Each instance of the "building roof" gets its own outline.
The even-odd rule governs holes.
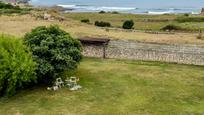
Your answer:
[[[78,38],[79,41],[83,44],[91,44],[98,45],[109,44],[107,43],[111,40],[110,39],[104,38],[94,38],[88,37],[84,37],[82,38]]]

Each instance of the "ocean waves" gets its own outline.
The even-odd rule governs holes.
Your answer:
[[[187,13],[196,14],[200,13],[200,9],[194,8],[156,8],[158,9],[151,8],[153,9],[149,8],[142,8],[126,7],[117,7],[103,6],[99,6],[83,5],[72,5],[58,4],[57,6],[63,7],[66,12],[96,12],[103,11],[110,12],[115,11],[123,13],[141,14],[151,14],[155,15],[162,14],[176,14]]]
[[[129,7],[113,7],[101,6],[97,6],[83,5],[64,5],[60,4],[56,6],[60,6],[66,9],[70,10],[81,11],[81,10],[86,11],[125,11],[134,10],[137,8]]]

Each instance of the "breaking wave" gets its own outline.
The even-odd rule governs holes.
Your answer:
[[[60,5],[56,5],[62,7],[68,12],[72,11],[73,12],[92,12],[105,11],[109,12],[108,11],[112,12],[110,11],[116,11],[124,13],[143,14],[159,15],[161,14],[173,14],[186,13],[195,14],[199,14],[199,9],[191,8],[162,8],[150,9],[129,7],[115,7],[103,6],[99,6],[83,5],[70,5],[58,4]]]
[[[106,11],[125,11],[134,10],[137,8],[129,7],[115,7],[101,6],[96,6],[82,5],[64,5],[58,4],[60,5],[56,5],[62,7],[66,9],[73,10],[77,10],[92,11],[103,11],[101,10]]]

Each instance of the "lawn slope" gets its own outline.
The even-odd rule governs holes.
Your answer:
[[[72,92],[65,88],[55,92],[47,91],[45,87],[36,87],[32,89],[22,91],[18,94],[10,99],[0,98],[0,114],[25,114],[45,115],[49,114],[76,115],[113,115],[126,114],[130,115],[141,114],[158,114],[162,115],[169,114],[195,114],[199,115],[204,114],[204,74],[203,67],[183,65],[168,64],[153,62],[144,62],[107,59],[108,60],[94,59],[84,59],[79,68],[76,74],[80,79],[80,84],[84,87],[80,91]]]

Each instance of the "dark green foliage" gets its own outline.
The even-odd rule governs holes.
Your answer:
[[[111,27],[111,24],[108,22],[99,21],[95,21],[95,26],[102,27]]]
[[[0,14],[10,14],[17,13],[21,13],[21,10],[9,9],[2,9],[4,10],[0,9]]]
[[[118,14],[120,13],[116,11],[114,11],[110,13],[114,14]]]
[[[81,22],[84,23],[90,23],[90,20],[88,19],[82,19]]]
[[[103,14],[107,12],[104,11],[100,11],[99,14]]]
[[[180,30],[182,29],[178,26],[173,24],[168,24],[170,25],[167,25],[160,30],[163,30],[168,31],[166,30],[171,31],[176,30]]]
[[[133,20],[128,20],[124,22],[122,27],[124,28],[122,29],[132,29],[134,25],[134,24]]]
[[[30,53],[28,49],[23,43],[21,40],[22,39],[17,39],[10,36],[2,35],[0,35],[0,95],[5,95],[9,96],[13,95],[16,91],[17,89],[21,88],[31,82],[36,80],[35,72],[36,66],[36,65],[32,58],[32,54]]]
[[[189,17],[191,15],[189,13],[185,13],[184,16]]]
[[[9,4],[1,2],[0,3],[0,14],[11,14],[15,13],[22,14],[28,14],[30,10],[33,10],[30,8],[21,8],[18,6],[12,6],[14,5],[7,3]]]
[[[37,63],[37,75],[38,79],[40,82],[49,83],[49,84],[55,79],[56,79],[57,75],[65,70],[72,70],[76,69],[78,64],[82,58],[82,53],[81,55],[82,48],[80,42],[77,40],[72,38],[69,34],[62,30],[57,26],[52,26],[48,27],[42,26],[43,27],[38,27],[32,30],[32,32],[26,34],[25,37],[25,43],[30,47],[34,57]]]
[[[184,16],[186,17],[183,16],[178,18],[177,17],[176,21],[181,23],[188,22],[204,22],[204,17],[194,17]]]
[[[22,9],[18,6],[14,6],[8,3],[9,4],[1,2],[0,3],[0,9],[11,9],[18,10]]]

